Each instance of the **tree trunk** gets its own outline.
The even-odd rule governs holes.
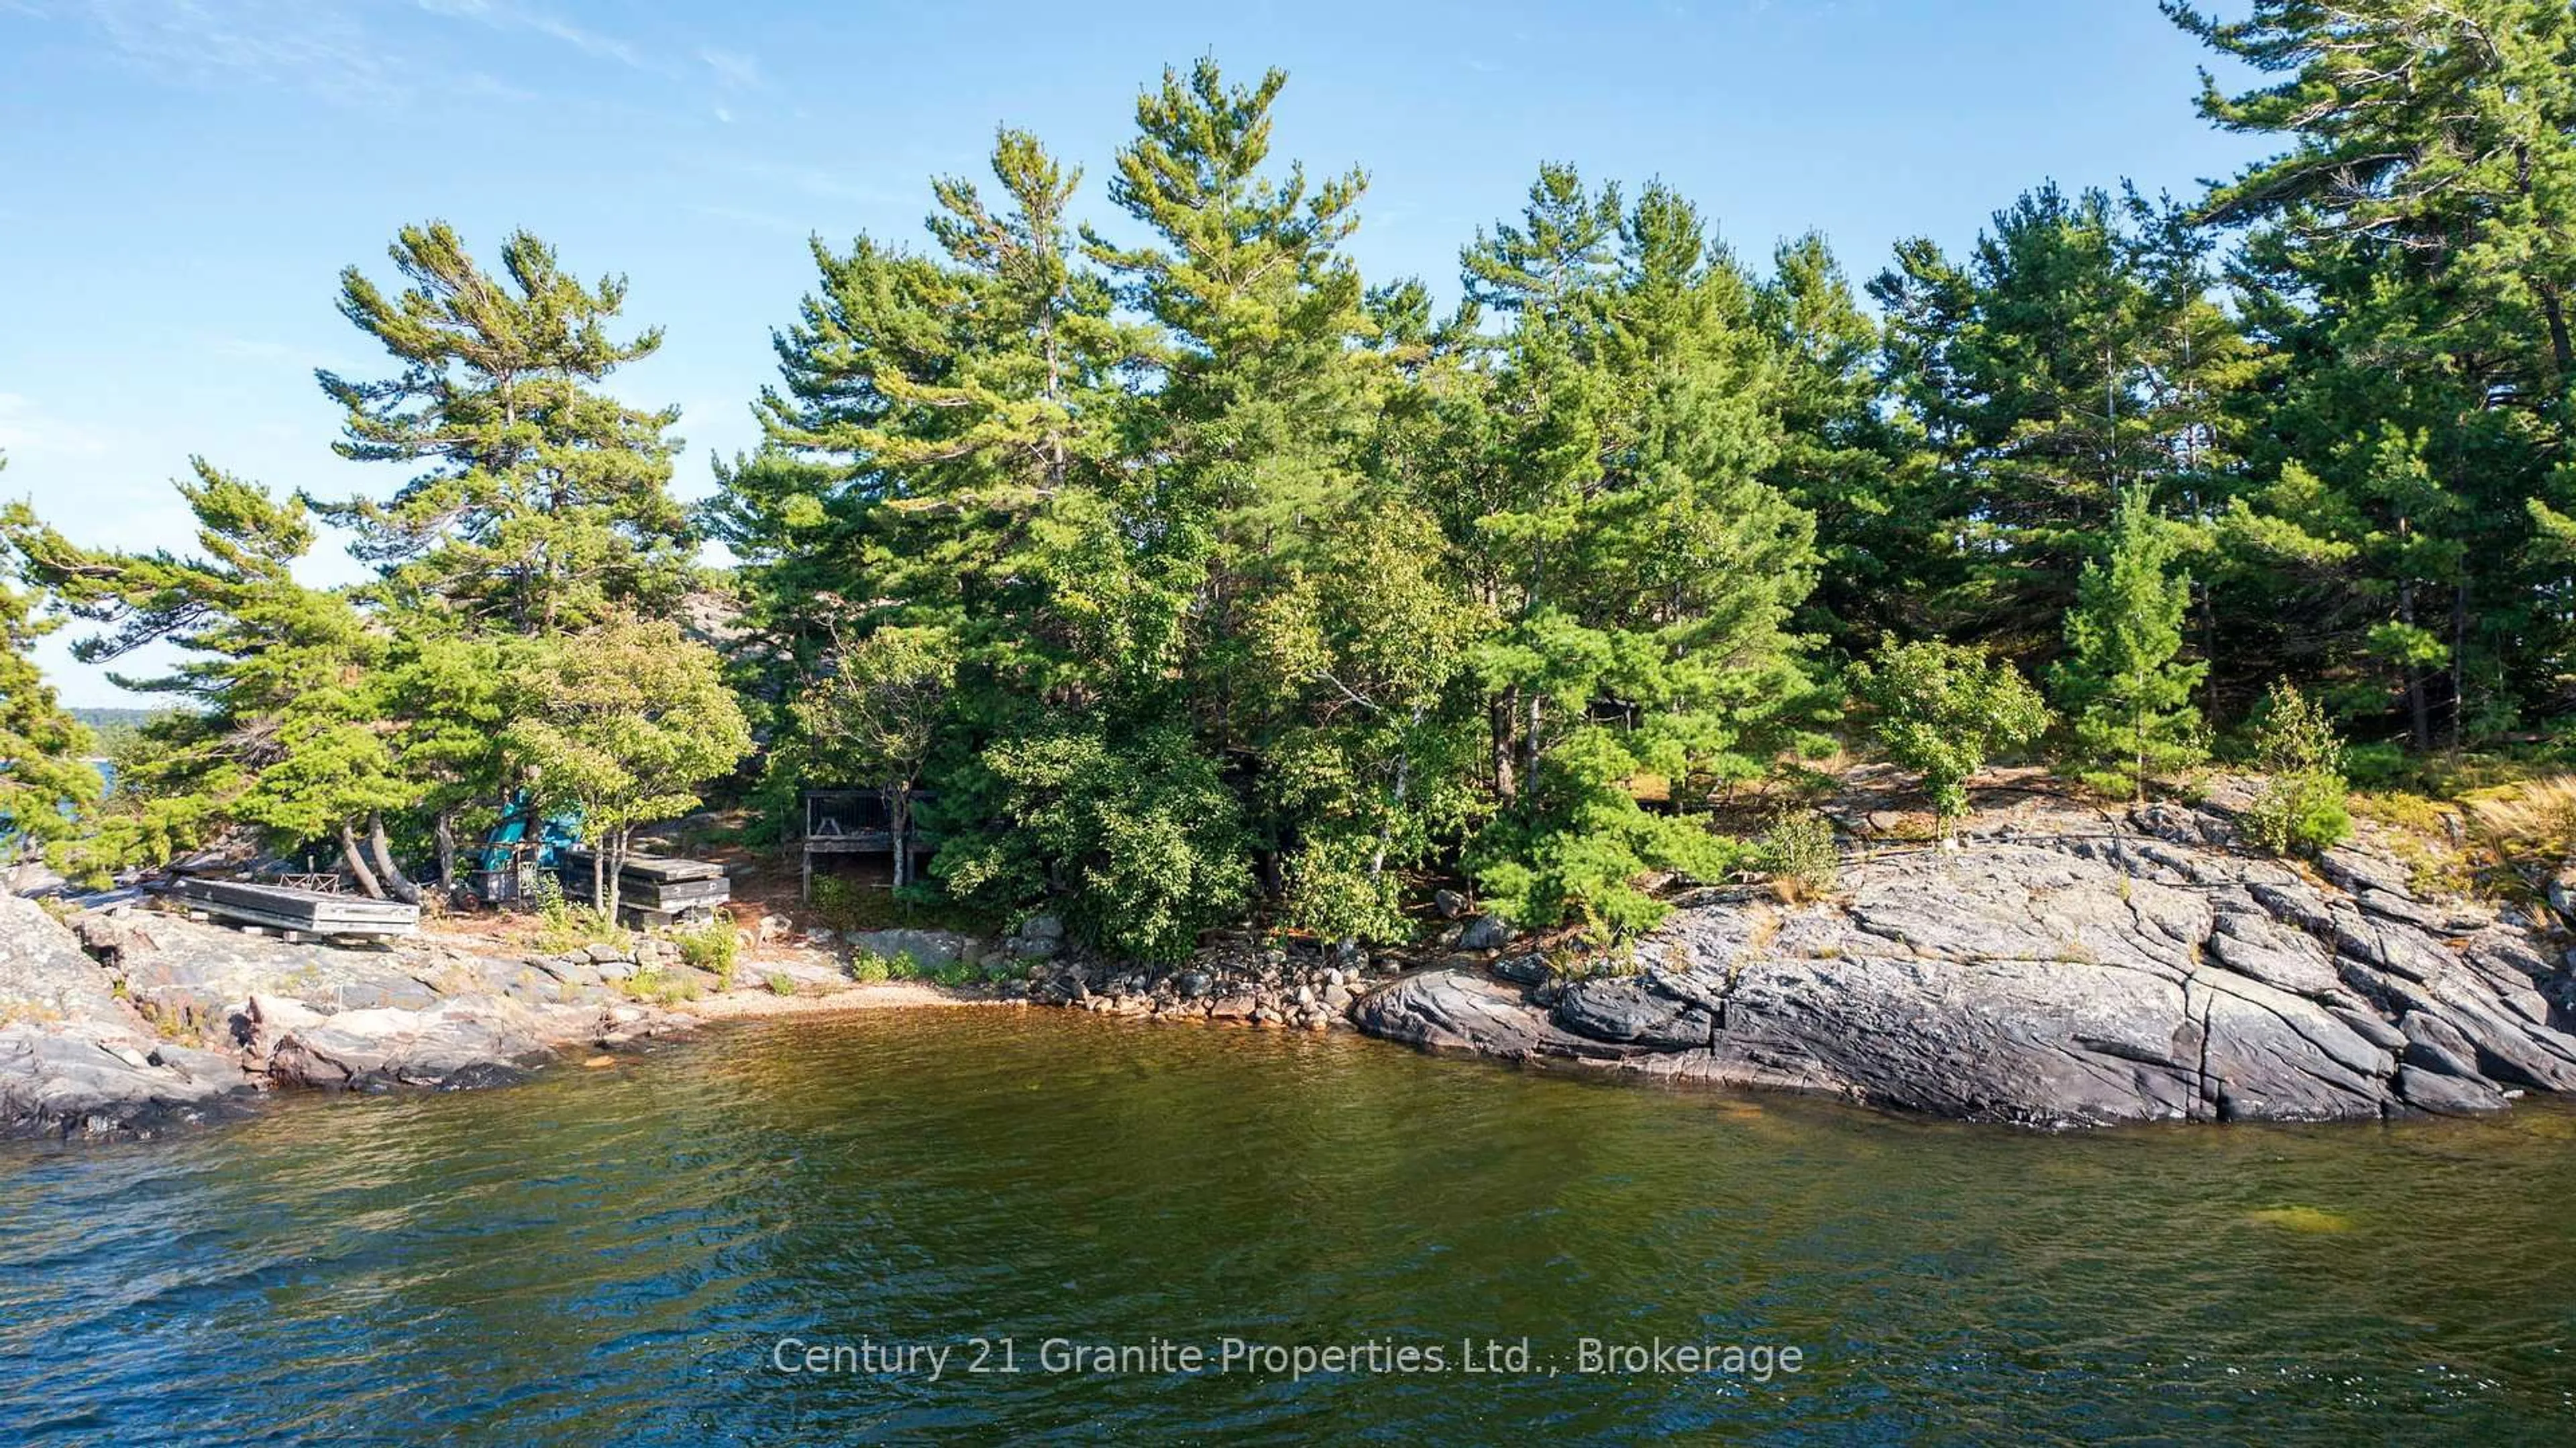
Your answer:
[[[2134,770],[2133,779],[2133,803],[2143,803],[2146,798],[2147,741],[2145,727],[2145,711],[2143,705],[2143,688],[2133,695]]]
[[[910,882],[910,787],[906,784],[898,784],[890,790],[890,819],[892,838],[892,868],[894,889],[899,890]]]
[[[2422,672],[2410,662],[2401,666],[2408,703],[2413,742],[2418,753],[2429,752],[2433,744],[2428,701],[2424,692]],[[2413,585],[2412,581],[2400,584],[2399,609],[2401,621],[2412,631],[2417,625]]]
[[[405,903],[419,905],[421,898],[419,888],[404,875],[391,850],[381,812],[370,814],[369,848],[383,883],[391,895]]]
[[[2559,388],[2563,391],[2569,384],[2571,371],[2576,371],[2576,339],[2571,339],[2561,291],[2554,283],[2539,283],[2534,288],[2541,301],[2549,335]]]
[[[352,826],[344,820],[338,831],[344,866],[356,881],[362,893],[371,899],[385,899],[384,892],[373,872],[367,866]]]
[[[1406,802],[1409,790],[1411,760],[1409,750],[1398,757],[1392,791],[1392,803],[1399,812]],[[1392,814],[1382,825],[1370,868],[1370,878],[1373,883],[1382,877],[1386,858],[1389,851],[1394,822]],[[1425,710],[1417,706],[1412,712],[1413,723],[1418,728]]]
[[[2450,708],[2450,748],[2456,754],[2463,746],[2466,706],[2464,665],[2465,641],[2469,612],[2469,584],[2465,570],[2455,586],[2452,610],[2452,643],[2449,669],[2451,693]]]
[[[601,909],[608,898],[609,881],[614,877],[607,871],[607,862],[611,846],[611,832],[603,831],[593,855],[593,888],[591,898],[593,910]]]
[[[1526,714],[1525,731],[1521,744],[1521,777],[1527,783],[1534,786],[1538,772],[1542,718],[1543,695],[1534,689],[1526,699]]]
[[[2201,644],[2203,661],[2207,665],[2204,676],[2204,719],[2213,721],[2219,718],[2219,675],[2216,632],[2215,588],[2203,584],[2201,590],[2203,603],[2201,623]]]
[[[1489,719],[1492,765],[1496,795],[1499,801],[1509,802],[1516,797],[1513,739],[1517,692],[1516,687],[1494,697],[1489,703]]]
[[[457,867],[457,849],[454,828],[455,808],[440,810],[434,818],[434,839],[440,883],[451,896],[460,888]]]

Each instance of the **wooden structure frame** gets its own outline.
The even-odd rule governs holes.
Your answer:
[[[190,878],[180,881],[177,894],[195,910],[235,923],[276,929],[289,935],[393,937],[413,935],[418,929],[419,907],[404,902],[252,882]]]
[[[799,900],[810,900],[816,855],[868,854],[893,855],[897,837],[892,825],[892,798],[889,789],[807,789],[802,792],[803,829]],[[916,822],[910,830],[909,846],[916,857],[935,847],[935,839],[921,831]],[[914,791],[910,798],[914,809],[937,797],[934,791]]]

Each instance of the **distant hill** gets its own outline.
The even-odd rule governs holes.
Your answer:
[[[66,711],[91,730],[97,754],[103,758],[111,756],[135,736],[145,723],[164,710],[132,707],[74,707]]]

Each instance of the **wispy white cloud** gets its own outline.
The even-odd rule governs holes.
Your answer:
[[[280,362],[299,358],[298,350],[281,343],[228,335],[209,335],[202,340],[208,350],[224,357],[242,360]]]
[[[343,101],[404,91],[399,65],[371,39],[352,14],[330,3],[301,3],[297,0],[234,0],[220,5],[193,0],[85,0],[85,14],[114,52],[130,64],[193,84],[249,83],[303,88]]]
[[[758,90],[766,85],[756,58],[747,54],[703,46],[697,53],[697,58],[714,73],[717,79],[727,87],[746,90]]]
[[[646,73],[670,76],[676,68],[624,39],[568,21],[553,14],[501,0],[415,0],[421,10],[435,15],[472,20],[497,29],[528,31],[564,44],[585,54]]]
[[[875,205],[910,205],[927,193],[899,189],[862,179],[858,175],[821,166],[728,152],[696,152],[684,155],[683,160],[738,180],[789,190],[804,196],[829,200],[855,201]]]
[[[773,213],[721,205],[692,203],[685,208],[691,212],[713,219],[727,221],[764,231],[801,238],[812,235],[814,227]]]
[[[748,54],[709,47],[661,52],[631,37],[577,22],[555,11],[512,0],[272,0],[0,0],[0,14],[83,23],[118,60],[172,82],[199,87],[295,89],[343,104],[402,105],[430,95],[526,99],[534,93],[499,79],[488,69],[461,67],[454,46],[397,22],[407,13],[568,48],[585,57],[673,83],[703,84],[710,72],[722,90],[752,91],[766,87],[758,62]]]

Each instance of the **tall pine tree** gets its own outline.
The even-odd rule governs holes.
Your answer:
[[[400,364],[395,376],[368,382],[317,372],[325,393],[344,410],[343,457],[423,466],[385,502],[366,497],[314,506],[321,516],[357,532],[356,554],[382,568],[389,602],[469,628],[551,634],[581,628],[621,608],[663,613],[674,607],[690,580],[692,540],[685,511],[669,493],[677,409],[637,410],[600,389],[615,370],[659,350],[658,327],[622,340],[610,334],[628,292],[623,276],[586,284],[562,268],[552,248],[524,230],[504,239],[499,275],[485,271],[446,223],[404,227],[390,251],[406,289],[390,297],[355,266],[342,275],[340,311]]]
[[[386,816],[412,804],[415,790],[400,772],[382,716],[375,667],[389,644],[344,594],[299,584],[291,572],[316,539],[306,507],[194,460],[194,476],[176,486],[198,522],[196,555],[84,549],[23,515],[10,521],[10,538],[30,576],[74,615],[109,627],[74,644],[83,663],[111,662],[157,642],[175,646],[181,658],[169,673],[144,680],[111,675],[122,686],[183,701],[148,724],[83,860],[91,868],[130,864],[158,865],[248,829],[266,849],[336,848],[350,875],[367,895],[413,893],[388,844]]]

